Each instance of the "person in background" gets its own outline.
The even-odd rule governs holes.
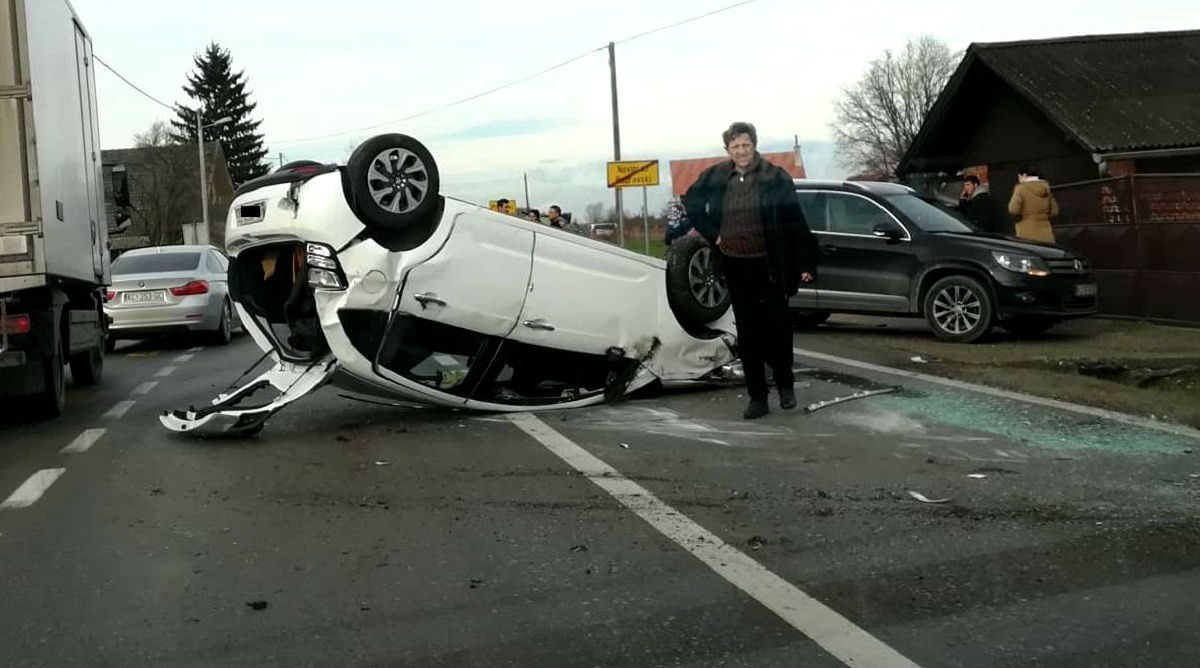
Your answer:
[[[1022,168],[1018,173],[1018,183],[1009,202],[1008,211],[1015,221],[1016,237],[1053,244],[1055,240],[1051,219],[1058,216],[1059,208],[1048,183],[1040,178],[1036,171],[1031,168]]]
[[[541,215],[539,209],[530,209],[527,215],[529,219],[533,222],[540,222],[540,217]]]
[[[963,189],[960,196],[959,211],[973,224],[983,232],[990,234],[1003,235],[1007,233],[1005,216],[991,196],[986,185],[982,185],[977,176],[973,175],[967,175],[964,180]]]
[[[818,242],[807,226],[790,174],[765,160],[757,152],[757,132],[752,124],[739,122],[731,125],[721,136],[730,159],[706,169],[684,195],[683,202],[692,225],[721,254],[736,322],[739,353],[743,363],[749,400],[743,419],[755,419],[768,414],[766,366],[771,366],[782,409],[792,409],[798,405],[794,389],[792,330],[788,310],[788,299],[798,291],[800,284],[816,281]]]
[[[548,210],[549,220],[549,224],[553,227],[561,229],[565,229],[566,225],[566,220],[562,216],[561,208],[557,205],[551,205]]]
[[[503,198],[496,201],[496,211],[503,213],[508,213],[509,200]]]

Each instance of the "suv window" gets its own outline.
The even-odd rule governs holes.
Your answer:
[[[968,234],[976,233],[973,229],[954,215],[927,202],[914,195],[896,195],[887,197],[887,201],[925,232],[950,232]]]
[[[466,330],[410,316],[398,316],[389,332],[378,359],[382,366],[411,380],[442,392],[466,397],[475,383],[469,376],[485,349],[486,337]]]
[[[797,198],[803,211],[807,225],[811,231],[828,231],[825,210],[825,200],[824,193],[813,191],[797,191]]]
[[[894,224],[894,220],[890,214],[880,206],[868,199],[857,195],[838,193],[825,193],[828,231],[838,233],[871,236],[876,225],[883,223]]]

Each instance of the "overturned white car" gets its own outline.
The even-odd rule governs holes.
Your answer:
[[[329,381],[355,394],[486,411],[516,411],[577,407],[612,399],[655,382],[671,385],[724,379],[737,355],[732,317],[725,305],[712,299],[714,278],[701,251],[675,262],[694,290],[668,298],[666,263],[597,241],[439,195],[438,167],[425,147],[410,137],[392,133],[364,141],[344,166],[294,163],[241,187],[231,206],[227,226],[230,294],[249,333],[274,363],[266,373],[218,397],[207,407],[165,412],[159,420],[172,431],[205,433],[254,433],[278,410]],[[265,401],[252,397],[261,391],[273,395]]]

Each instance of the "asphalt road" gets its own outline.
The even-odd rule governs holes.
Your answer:
[[[55,422],[31,422],[9,415],[0,426],[0,501],[35,479],[49,484],[42,495],[0,510],[0,666],[524,666],[837,666],[1008,667],[1193,666],[1200,655],[1200,439],[823,361],[801,374],[800,405],[900,384],[899,392],[743,423],[738,388],[653,395],[592,409],[514,417],[384,407],[352,401],[328,387],[279,414],[255,439],[208,441],[168,434],[154,419],[158,411],[204,403],[259,356],[245,336],[226,349],[134,342],[110,356],[101,387],[69,390],[67,415]]]

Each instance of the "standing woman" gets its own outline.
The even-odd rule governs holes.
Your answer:
[[[1041,179],[1032,168],[1024,168],[1018,171],[1018,183],[1009,202],[1008,210],[1015,222],[1015,234],[1019,238],[1048,243],[1055,243],[1055,238],[1050,218],[1058,217],[1059,208],[1047,182]]]

